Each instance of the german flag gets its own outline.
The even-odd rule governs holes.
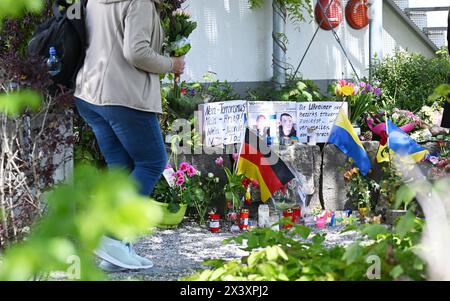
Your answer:
[[[237,167],[237,174],[243,174],[252,180],[256,179],[259,183],[262,201],[265,202],[270,198],[272,194],[284,186],[290,181],[296,177],[294,175],[286,165],[267,145],[267,144],[254,133],[247,128],[246,130],[245,137],[238,160]]]

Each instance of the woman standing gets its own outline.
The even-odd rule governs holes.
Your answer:
[[[167,164],[167,156],[157,115],[162,112],[159,74],[172,72],[181,74],[184,70],[184,58],[170,58],[160,54],[164,37],[157,6],[161,0],[89,0],[86,9],[87,48],[85,61],[77,76],[75,95],[78,112],[92,128],[101,151],[109,167],[118,167],[125,168],[131,172],[131,177],[137,181],[142,195],[149,196]],[[153,265],[151,261],[135,254],[131,245],[105,236],[95,254],[104,260],[100,265],[107,269],[121,268],[128,269],[136,269],[149,268]]]

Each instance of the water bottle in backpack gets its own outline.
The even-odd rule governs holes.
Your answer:
[[[49,72],[51,76],[55,76],[61,72],[62,66],[61,60],[57,57],[56,50],[54,47],[50,47],[49,53],[50,55],[47,61],[47,64]]]

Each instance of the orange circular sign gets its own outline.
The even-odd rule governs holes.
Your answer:
[[[368,0],[350,0],[347,4],[345,12],[347,21],[351,27],[358,30],[364,28],[369,24],[368,7]]]
[[[315,7],[315,18],[317,22],[321,28],[326,30],[330,30],[337,27],[342,21],[343,17],[343,6],[340,0],[319,0]]]

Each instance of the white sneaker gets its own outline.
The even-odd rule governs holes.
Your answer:
[[[106,261],[116,266],[123,268],[133,270],[144,269],[147,267],[143,267],[138,259],[134,258],[130,251],[129,247],[121,242],[104,236],[101,241],[100,245],[94,252],[97,256]]]
[[[152,268],[154,264],[153,263],[152,261],[148,259],[143,257],[136,254],[131,243],[126,243],[126,244],[128,247],[132,257],[140,262],[141,265],[143,269],[148,269]]]
[[[100,267],[103,271],[110,272],[120,272],[125,271],[128,269],[120,267],[113,264],[105,260],[101,260],[100,264],[99,265],[99,269]]]

